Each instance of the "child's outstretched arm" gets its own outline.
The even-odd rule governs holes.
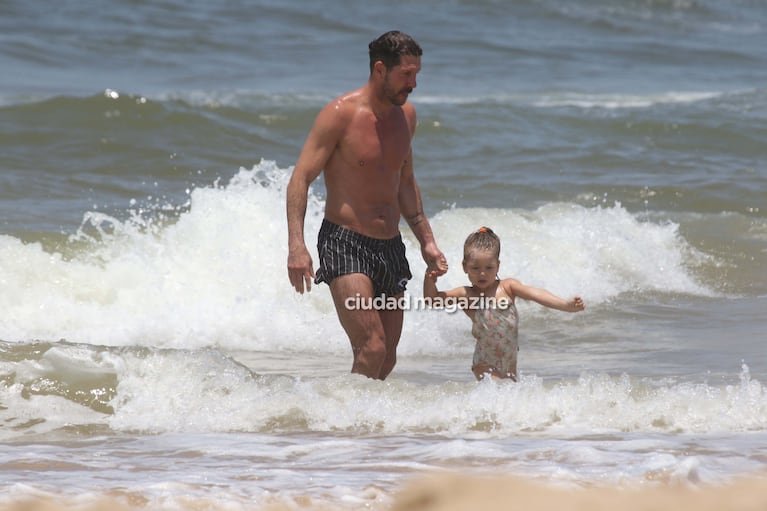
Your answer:
[[[515,279],[505,279],[502,283],[512,295],[523,299],[535,301],[543,306],[567,312],[578,312],[585,310],[585,304],[580,296],[575,296],[569,299],[563,299],[544,289],[525,285]]]

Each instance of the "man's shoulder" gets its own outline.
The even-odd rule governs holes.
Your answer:
[[[326,122],[348,122],[358,110],[362,100],[359,90],[355,90],[341,95],[328,102],[322,109],[320,116],[324,118]]]
[[[408,101],[400,107],[407,122],[410,127],[411,136],[414,134],[417,121],[416,112],[415,107],[412,102]]]
[[[363,88],[359,88],[345,93],[338,96],[329,102],[326,106],[326,108],[337,108],[344,109],[352,107],[357,108],[365,99]]]

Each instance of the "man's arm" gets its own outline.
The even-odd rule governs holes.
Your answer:
[[[311,290],[311,282],[314,277],[312,260],[305,243],[304,226],[309,187],[322,171],[335,148],[338,142],[340,121],[336,106],[332,104],[327,106],[319,113],[303,147],[288,184],[286,192],[286,206],[288,237],[288,259],[287,263],[289,280],[298,293]]]
[[[424,212],[419,188],[415,179],[413,167],[413,155],[411,149],[401,171],[399,193],[399,205],[401,213],[419,242],[424,260],[427,264],[427,270],[434,270],[439,275],[445,274],[448,268],[446,258],[437,245],[429,222]]]

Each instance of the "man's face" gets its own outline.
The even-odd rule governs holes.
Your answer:
[[[399,64],[386,72],[383,86],[386,98],[393,104],[398,106],[404,104],[407,100],[409,95],[417,85],[416,80],[416,76],[421,68],[421,57],[406,55],[401,57]]]

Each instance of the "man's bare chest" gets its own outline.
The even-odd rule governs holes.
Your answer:
[[[359,167],[376,168],[380,170],[399,170],[408,156],[410,149],[410,137],[406,126],[396,129],[360,129],[350,134],[343,145],[343,149],[349,159],[354,160]]]

